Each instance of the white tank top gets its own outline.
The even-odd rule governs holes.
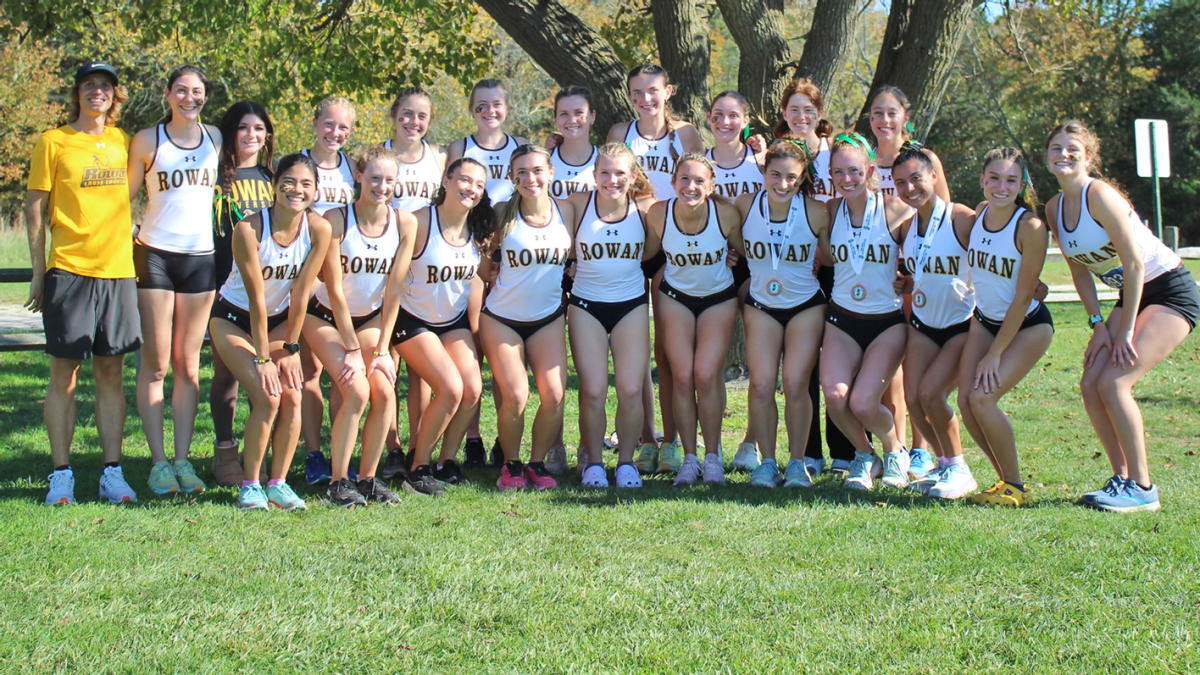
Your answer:
[[[622,302],[638,298],[646,292],[646,283],[641,264],[645,248],[646,229],[637,206],[632,199],[628,199],[624,218],[615,222],[605,222],[597,215],[594,194],[589,196],[588,204],[575,236],[576,269],[571,292],[574,296],[597,302]]]
[[[486,298],[485,306],[488,311],[502,318],[519,322],[537,321],[551,315],[562,306],[563,296],[562,284],[564,267],[571,250],[571,234],[563,220],[557,204],[552,202],[551,221],[541,228],[529,225],[519,213],[512,229],[500,244],[501,264],[499,275]]]
[[[505,144],[497,149],[487,149],[477,143],[471,134],[464,139],[464,156],[476,160],[486,168],[488,178],[486,188],[490,200],[493,205],[511,198],[515,187],[510,178],[510,166],[511,156],[518,146],[513,136],[505,134]]]
[[[318,215],[322,215],[329,209],[347,206],[354,201],[355,184],[348,159],[344,153],[338,152],[338,165],[334,168],[325,168],[318,166],[318,176],[317,193],[310,208]],[[300,152],[305,155],[311,157],[309,150],[305,149]]]
[[[384,232],[376,237],[369,237],[363,234],[358,225],[356,210],[353,204],[347,207],[345,231],[340,244],[340,255],[343,292],[351,317],[364,317],[381,308],[384,289],[400,242],[395,210],[389,207]],[[318,302],[327,308],[332,308],[326,284],[320,284],[315,293]]]
[[[287,310],[290,304],[290,293],[305,261],[312,248],[312,241],[308,225],[307,212],[303,214],[298,232],[292,242],[285,246],[275,242],[271,220],[271,208],[261,210],[262,224],[258,253],[263,279],[264,306],[268,317],[273,317]],[[229,277],[220,290],[220,296],[227,302],[244,311],[249,311],[250,303],[244,281],[239,268],[235,263]]]
[[[814,182],[814,198],[827,203],[836,196],[831,176],[830,167],[831,152],[827,138],[820,138],[818,151],[813,156],[813,164],[815,168],[816,178]]]
[[[998,232],[990,232],[985,229],[985,215],[989,207],[985,206],[979,213],[972,228],[968,253],[968,261],[978,309],[988,319],[998,322],[1002,321],[1014,299],[1022,258],[1016,244],[1020,219],[1026,209],[1018,207],[1009,222]],[[1038,300],[1031,300],[1025,314],[1030,314],[1040,306]]]
[[[677,131],[674,135],[669,132],[657,140],[644,138],[638,128],[637,120],[630,122],[625,138],[625,142],[646,172],[654,189],[656,199],[662,201],[674,198],[676,194],[671,182],[677,158],[685,153]],[[673,135],[674,143],[670,142]]]
[[[847,201],[843,198],[831,226],[830,243],[835,258],[832,302],[842,308],[859,314],[876,315],[886,314],[899,310],[902,305],[901,297],[895,293],[893,286],[901,252],[888,227],[883,197],[876,194],[869,201],[863,216],[863,226],[856,228],[851,225]],[[861,268],[856,272],[854,260],[856,256],[861,262]]]
[[[935,223],[932,217],[923,236],[918,231],[918,217],[915,213],[903,243],[905,269],[913,278],[913,312],[924,325],[937,329],[946,328],[966,321],[970,318],[975,305],[974,294],[966,283],[967,271],[963,265],[966,261],[966,250],[956,236],[953,221],[953,204],[943,202],[944,210]]]
[[[788,216],[783,222],[770,220],[767,192],[763,191],[756,195],[742,230],[750,276],[749,294],[762,305],[774,309],[787,309],[801,305],[821,289],[819,283],[813,272],[812,256],[817,252],[818,240],[808,219],[804,195],[794,196],[789,206]],[[786,225],[791,221],[790,231]]]
[[[560,156],[558,146],[551,152],[551,164],[554,170],[554,178],[550,185],[550,197],[564,199],[575,192],[590,191],[595,189],[594,164],[597,157],[597,149],[593,146],[591,154],[586,162],[580,165],[573,165],[568,163]]]
[[[1087,198],[1093,180],[1089,180],[1082,190],[1080,215],[1074,231],[1068,231],[1064,225],[1063,202],[1060,198],[1057,216],[1057,237],[1063,253],[1074,261],[1086,267],[1107,286],[1120,290],[1124,287],[1123,266],[1109,235],[1089,212]],[[1159,240],[1142,222],[1135,212],[1131,212],[1128,225],[1132,233],[1144,266],[1144,281],[1148,282],[1178,267],[1182,262],[1179,256]]]
[[[422,140],[423,155],[416,163],[399,163],[399,170],[391,202],[392,207],[412,213],[431,205],[441,183],[442,170],[439,166],[436,155],[426,141]],[[388,139],[384,144],[385,148],[392,149],[392,140]]]
[[[480,262],[480,251],[473,238],[461,247],[447,243],[442,234],[436,207],[430,207],[428,235],[424,248],[413,257],[410,265],[401,302],[403,309],[420,320],[432,325],[446,325],[454,322],[466,311],[469,300],[472,279],[476,276]]]
[[[709,296],[729,288],[733,283],[732,271],[726,263],[728,242],[720,227],[715,202],[708,199],[706,223],[696,235],[686,235],[680,230],[675,219],[676,200],[672,198],[666,205],[666,219],[662,241],[662,248],[666,258],[664,281],[679,292],[695,297]]]
[[[895,196],[895,188],[894,179],[892,173],[893,167],[882,167],[876,166],[875,174],[879,182],[879,188],[878,193],[882,195],[890,195]]]
[[[763,175],[749,146],[747,146],[741,162],[733,168],[726,168],[719,165],[715,159],[713,149],[709,149],[706,154],[716,170],[715,183],[715,192],[732,201],[743,194],[756,192],[763,187]]]
[[[156,130],[156,150],[145,179],[148,203],[136,240],[148,247],[175,253],[204,254],[215,251],[212,222],[214,191],[218,183],[218,149],[207,128],[201,125],[202,137],[199,145],[193,148],[181,148],[171,140],[164,125],[157,125]]]

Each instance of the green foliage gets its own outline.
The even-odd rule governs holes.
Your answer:
[[[59,74],[58,63],[64,57],[60,49],[32,40],[21,41],[0,41],[0,217],[5,211],[14,212],[24,198],[29,153],[41,132],[55,124],[63,114],[64,100],[51,96],[68,84]],[[6,26],[0,18],[0,28]]]

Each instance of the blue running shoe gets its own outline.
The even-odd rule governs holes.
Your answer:
[[[1101,489],[1084,494],[1082,498],[1086,504],[1092,504],[1098,496],[1107,495],[1114,495],[1121,491],[1124,486],[1125,479],[1118,475],[1112,475]]]
[[[750,474],[749,484],[754,487],[773,488],[778,486],[783,481],[779,471],[776,460],[772,458],[764,458],[761,462]]]
[[[265,511],[269,509],[267,496],[260,484],[254,484],[249,486],[245,486],[240,489],[237,501],[238,508],[242,510],[261,510]]]
[[[787,488],[808,488],[813,486],[810,473],[808,469],[807,460],[791,459],[786,467],[783,486]]]
[[[1141,488],[1131,479],[1126,479],[1121,488],[1120,492],[1111,493],[1105,493],[1096,497],[1091,503],[1094,507],[1102,510],[1120,513],[1129,513],[1143,511],[1156,511],[1160,510],[1160,504],[1157,487],[1152,485],[1148,490]]]
[[[915,448],[910,450],[910,465],[908,471],[909,476],[913,478],[919,478],[925,476],[937,466],[930,452],[923,448]]]
[[[328,460],[321,451],[315,451],[307,454],[305,462],[306,474],[306,480],[309,485],[313,485],[324,482],[329,482],[332,477],[331,466]]]

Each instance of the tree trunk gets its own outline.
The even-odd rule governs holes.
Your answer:
[[[651,0],[650,5],[661,64],[666,69],[675,88],[671,103],[672,109],[682,118],[696,125],[698,129],[704,129],[710,102],[709,97],[708,78],[710,70],[710,45],[708,35],[708,22],[702,4],[697,0]]]
[[[794,74],[795,77],[809,77],[820,88],[826,101],[832,100],[839,86],[838,77],[843,70],[853,44],[853,34],[857,31],[863,16],[864,0],[817,0],[812,24],[806,38],[804,49]]]
[[[910,119],[915,128],[914,138],[924,139],[932,125],[949,79],[954,57],[957,53],[972,12],[982,0],[893,0],[872,84],[872,91],[886,84],[900,88],[911,102]],[[869,116],[871,101],[867,99],[856,127],[865,135],[869,133]]]
[[[725,377],[726,381],[748,374],[747,367],[744,325],[740,313],[736,318],[731,341],[726,358],[726,370]]]
[[[717,4],[733,38],[739,47],[740,57],[738,76],[738,89],[748,100],[753,109],[752,113],[760,115],[765,121],[777,117],[776,110],[781,96],[792,76],[791,69],[795,64],[783,30],[783,0],[717,0]]]
[[[602,139],[612,124],[630,119],[633,114],[626,95],[625,68],[607,41],[585,24],[557,0],[479,0],[479,4],[559,85],[582,84],[590,90],[597,114],[594,130]],[[706,51],[704,65],[706,75],[708,62]]]

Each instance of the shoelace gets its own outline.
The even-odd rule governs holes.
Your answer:
[[[74,479],[72,473],[63,471],[65,472],[55,472],[49,475],[50,487],[51,491],[69,490],[73,488]]]
[[[190,462],[184,461],[174,466],[175,473],[182,477],[195,477],[196,474]]]
[[[1125,485],[1124,481],[1120,480],[1117,476],[1112,476],[1102,490],[1110,496],[1116,496],[1124,491]]]

